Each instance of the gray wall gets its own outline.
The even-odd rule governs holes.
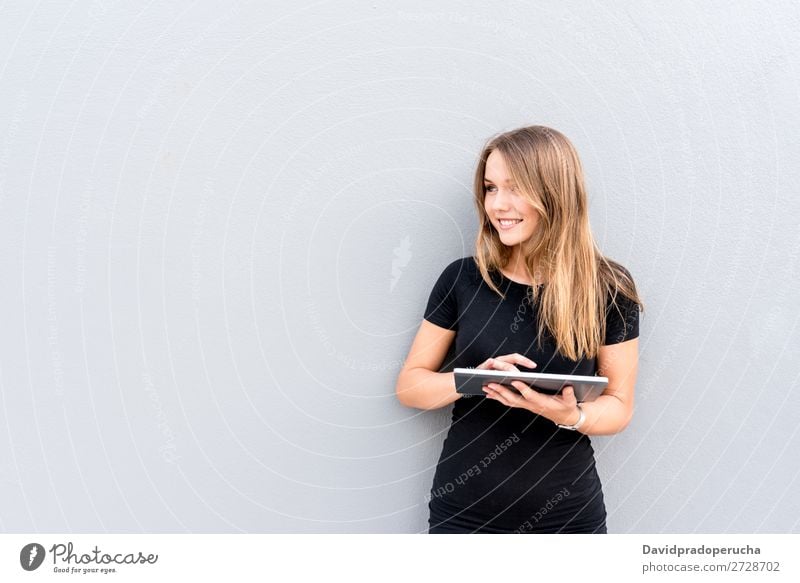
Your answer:
[[[586,166],[594,230],[604,251],[631,269],[645,298],[636,419],[623,435],[594,439],[612,532],[800,532],[798,353],[800,128],[797,3],[707,2],[526,3],[430,2],[201,3],[27,3],[4,3],[0,17],[0,309],[0,530],[8,532],[417,532],[426,529],[426,497],[449,418],[449,409],[429,413],[405,409],[394,399],[394,381],[420,320],[430,287],[446,263],[472,252],[476,223],[469,191],[476,154],[488,135],[534,122],[558,128],[575,142]]]

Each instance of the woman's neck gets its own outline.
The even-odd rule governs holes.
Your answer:
[[[531,282],[527,267],[516,249],[514,253],[501,271],[508,278],[519,283],[523,283],[529,285],[538,285],[544,282],[544,278],[534,269],[534,273],[536,281]]]

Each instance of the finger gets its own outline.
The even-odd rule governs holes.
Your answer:
[[[547,410],[552,404],[548,401],[554,397],[551,397],[540,393],[524,383],[520,381],[511,381],[514,385],[521,392],[521,398],[525,400],[525,407],[535,413],[540,414]]]
[[[531,400],[535,398],[535,395],[539,394],[534,390],[527,384],[521,381],[512,381],[512,384],[520,393],[526,400]]]
[[[562,395],[564,402],[568,404],[573,405],[577,402],[574,390],[574,387],[570,386],[565,386],[562,391]]]
[[[506,406],[512,406],[506,397],[497,389],[489,388],[487,395],[488,397],[501,403]],[[498,387],[498,385],[493,385],[494,387]]]
[[[512,407],[514,406],[510,403],[509,403],[507,399],[500,395],[497,395],[493,398],[504,405],[508,407]]]
[[[528,358],[518,353],[512,353],[514,354],[504,355],[496,358],[499,360],[503,360],[507,362],[511,362],[525,366],[529,368],[533,368],[537,366],[535,362]]]
[[[498,359],[493,359],[493,367],[498,370],[511,371],[519,372],[519,369],[511,363]]]
[[[476,367],[478,369],[488,369],[492,368],[494,363],[494,358],[490,358],[485,361]]]
[[[518,394],[504,386],[496,383],[491,383],[489,386],[499,398],[503,400],[504,404],[515,407],[520,406],[525,401]]]

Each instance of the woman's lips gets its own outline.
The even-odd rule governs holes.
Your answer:
[[[508,221],[502,220],[498,220],[498,225],[501,230],[509,230],[515,228],[520,222],[521,224],[522,219],[516,219]]]

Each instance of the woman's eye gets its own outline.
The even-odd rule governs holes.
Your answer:
[[[486,187],[485,185],[485,190],[487,193],[496,191],[497,187],[494,185],[487,185]],[[518,192],[516,186],[513,186],[509,188],[513,194],[518,194]]]

